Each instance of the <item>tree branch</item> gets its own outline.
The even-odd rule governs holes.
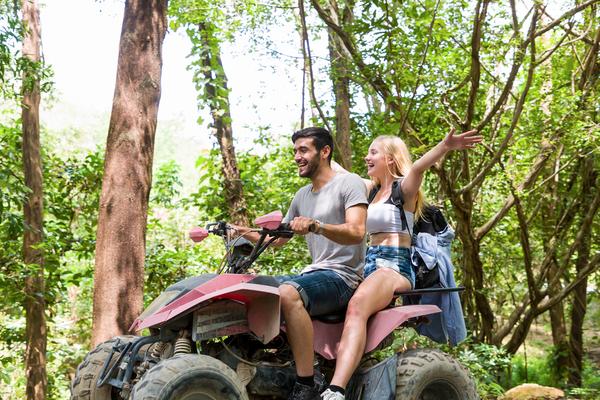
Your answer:
[[[600,191],[596,191],[596,194],[586,213],[585,217],[581,222],[580,228],[574,241],[567,252],[562,258],[559,272],[550,283],[550,286],[555,285],[566,270],[570,264],[570,260],[576,250],[584,238],[586,229],[591,225],[600,205]]]
[[[467,108],[465,120],[463,121],[462,126],[463,130],[468,130],[473,119],[479,84],[481,71],[481,67],[479,58],[479,54],[481,46],[482,33],[482,29],[487,12],[488,1],[484,1],[483,6],[480,0],[478,0],[474,19],[471,43],[471,60],[470,81],[471,83],[469,96],[467,100]]]
[[[298,0],[298,4],[302,29],[302,33],[303,41],[305,44],[306,50],[306,54],[308,58],[308,62],[310,78],[309,92],[312,99],[313,103],[317,109],[322,120],[328,131],[333,132],[322,109],[320,106],[316,97],[314,85],[314,79],[310,46],[310,44],[307,31],[306,20],[304,5],[304,0]]]
[[[589,27],[587,28],[585,32],[581,33],[574,32],[571,26],[566,27],[562,24],[559,24],[559,27],[572,36],[575,36],[574,42],[582,41],[588,45],[592,45],[594,42],[586,37],[588,30],[589,32]],[[553,18],[544,8],[543,13],[543,14],[550,18],[550,19],[555,20],[554,16]],[[591,23],[590,21],[590,25],[591,27]]]
[[[475,128],[480,132],[486,126],[506,101],[507,98],[511,90],[522,63],[524,59],[527,46],[523,41],[515,51],[515,55],[511,69],[505,85],[499,97],[494,105]],[[531,24],[529,35],[532,36],[535,28],[531,29],[531,28],[535,26],[535,20],[537,20],[537,15],[534,13]],[[518,37],[518,29],[513,35]],[[511,7],[514,7],[514,3],[511,1]]]
[[[368,83],[384,100],[394,111],[402,115],[403,111],[397,99],[389,89],[384,80],[374,71],[372,67],[366,64],[358,51],[351,37],[337,24],[333,20],[323,9],[317,0],[310,0],[313,6],[322,20],[332,31],[336,33],[353,60],[355,65]],[[420,145],[424,144],[416,134],[415,130],[407,121],[402,128],[406,134],[416,141]]]
[[[529,240],[529,232],[526,217],[520,200],[513,186],[511,185],[512,194],[515,199],[515,203],[520,230],[520,240],[523,251],[524,265],[527,278],[527,283],[531,299],[531,303],[535,304],[539,301],[540,295],[539,289],[535,283],[534,275],[532,265],[532,261],[531,248]]]
[[[543,27],[538,31],[531,37],[526,40],[526,44],[527,44],[536,38],[542,35],[546,32],[552,29],[560,24],[563,20],[571,17],[588,7],[599,2],[600,0],[590,0],[577,6],[566,12],[562,15],[550,23]]]
[[[551,155],[554,148],[550,141],[542,141],[540,153],[537,156],[528,174],[523,181],[517,188],[518,191],[523,191],[530,187],[536,180]],[[501,209],[487,222],[479,228],[475,230],[475,236],[479,242],[507,213],[514,204],[515,200],[514,194],[511,194],[505,201]]]
[[[565,33],[558,42],[552,49],[545,51],[537,62],[536,61],[536,66],[542,64],[553,55],[555,51],[559,49],[564,41],[568,35],[568,33]]]
[[[596,271],[597,268],[600,263],[600,251],[590,260],[587,266],[582,270],[580,272],[575,279],[564,288],[555,296],[551,298],[547,298],[543,300],[540,304],[538,308],[540,314],[548,310],[563,300],[567,296],[571,293],[571,291],[591,274]]]
[[[437,12],[440,4],[440,0],[438,0],[435,7],[433,14],[432,20],[428,28],[428,35],[426,44],[420,62],[419,66],[417,70],[417,79],[415,83],[409,104],[406,111],[403,116],[401,123],[401,128],[402,130],[408,118],[410,112],[414,104],[414,101],[418,87],[420,84],[420,77],[427,55],[433,34],[433,29],[436,19]]]
[[[470,191],[482,182],[491,168],[499,161],[501,156],[508,146],[508,144],[512,137],[519,121],[528,92],[532,84],[535,67],[535,42],[532,42],[531,54],[532,60],[529,67],[525,84],[519,100],[516,105],[511,124],[503,141],[494,156],[486,166],[478,173],[474,179],[465,186],[459,190],[460,194]],[[535,32],[535,28],[539,15],[537,8],[533,15],[530,30],[530,37]],[[480,130],[479,126],[483,123],[480,123],[477,129]]]
[[[592,81],[598,77],[594,77],[594,70],[596,66],[596,61],[598,56],[598,52],[600,45],[600,27],[596,34],[593,45],[589,49],[582,72],[581,78],[578,87],[582,91],[591,85]]]

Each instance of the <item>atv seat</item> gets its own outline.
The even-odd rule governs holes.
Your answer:
[[[394,296],[391,302],[386,309],[396,307],[396,302],[399,297],[404,296],[410,296],[421,295],[425,294],[436,293],[459,292],[464,291],[465,287],[457,287],[453,288],[436,288],[416,289],[407,291],[397,292],[394,293]],[[346,309],[345,309],[336,313],[329,314],[312,317],[313,320],[317,320],[327,324],[335,324],[342,323],[345,319]],[[425,317],[424,320],[428,320]]]
[[[331,314],[327,314],[314,317],[312,317],[313,320],[317,320],[327,324],[335,324],[342,323],[345,319],[346,309],[343,310],[336,313]]]

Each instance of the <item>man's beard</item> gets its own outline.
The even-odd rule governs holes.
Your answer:
[[[318,161],[313,159],[313,160],[309,161],[307,164],[303,173],[299,171],[299,176],[301,177],[308,178],[312,178],[312,177],[316,172],[317,171],[319,166],[319,162]]]

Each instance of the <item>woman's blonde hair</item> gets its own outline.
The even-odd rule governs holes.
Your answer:
[[[398,178],[406,176],[412,165],[410,154],[408,148],[403,140],[397,136],[385,135],[376,137],[373,141],[373,143],[378,143],[386,156],[390,157],[393,162],[391,165],[386,163],[388,170],[393,177]],[[421,217],[422,215],[425,204],[425,197],[420,187],[417,193],[415,212],[415,221]],[[379,186],[381,183],[378,178],[372,177],[375,186]]]

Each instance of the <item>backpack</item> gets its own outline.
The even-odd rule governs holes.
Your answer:
[[[402,222],[402,229],[408,230],[411,237],[411,242],[414,246],[419,233],[423,232],[435,237],[438,233],[442,232],[447,228],[448,224],[440,209],[432,205],[427,205],[423,210],[422,217],[415,221],[412,233],[408,228],[408,225],[405,212],[403,207],[404,201],[400,183],[403,177],[393,182],[392,187],[391,200],[394,205],[399,208]],[[430,269],[423,260],[418,252],[414,252],[411,248],[411,253],[415,255],[410,259],[415,273],[415,289],[421,289],[433,287],[439,283],[439,269],[437,263]],[[368,201],[370,204],[380,189],[380,187],[374,187],[369,194]]]

